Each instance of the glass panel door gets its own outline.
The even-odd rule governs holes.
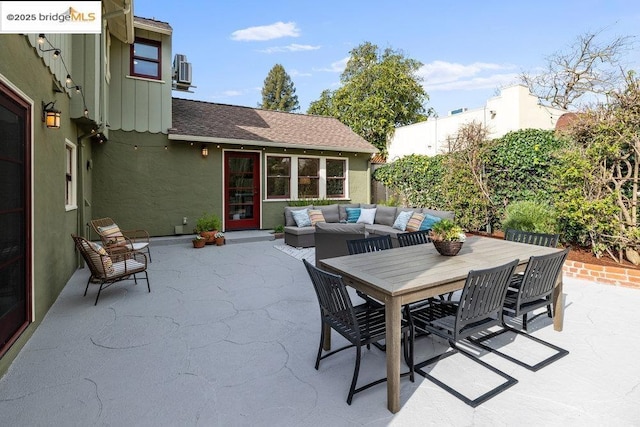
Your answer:
[[[6,351],[28,324],[30,320],[30,297],[29,293],[30,273],[30,229],[28,228],[30,212],[29,149],[29,127],[30,107],[0,83],[0,231],[0,295],[0,356]]]
[[[260,186],[259,153],[225,152],[225,195],[226,199],[225,230],[257,229],[260,225]]]

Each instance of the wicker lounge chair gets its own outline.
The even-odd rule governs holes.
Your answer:
[[[144,273],[144,278],[147,282],[148,291],[150,292],[150,285],[147,270],[147,259],[144,253],[136,251],[131,251],[121,247],[115,249],[111,252],[107,252],[103,247],[80,236],[72,234],[71,236],[77,249],[81,254],[90,270],[91,274],[87,282],[84,294],[85,297],[90,283],[95,283],[100,285],[94,305],[96,306],[102,290],[115,283],[132,278],[137,285],[137,274]]]
[[[90,221],[90,225],[100,238],[104,247],[108,249],[115,246],[124,246],[130,250],[146,252],[151,263],[150,244],[149,233],[145,230],[140,229],[132,230],[121,230],[115,222],[109,217],[104,218],[96,219]]]

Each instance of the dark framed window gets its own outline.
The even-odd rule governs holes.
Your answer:
[[[326,159],[326,198],[341,198],[345,197],[346,167],[346,161],[342,159]]]
[[[267,165],[266,169],[267,181],[267,199],[285,199],[290,198],[291,157],[267,156]]]
[[[161,80],[161,42],[139,38],[136,38],[134,43],[131,46],[131,54],[130,75],[135,76]]]

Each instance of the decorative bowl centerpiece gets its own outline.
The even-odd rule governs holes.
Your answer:
[[[433,225],[429,235],[437,251],[444,256],[455,256],[460,251],[465,240],[466,236],[462,228],[453,221],[448,219],[443,219],[433,224]]]

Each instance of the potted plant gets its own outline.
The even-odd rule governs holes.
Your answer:
[[[196,234],[192,240],[193,246],[195,248],[200,248],[204,247],[206,243],[206,239],[200,235],[198,234]]]
[[[460,250],[464,241],[466,240],[466,236],[462,228],[452,220],[448,219],[443,219],[435,223],[434,223],[430,232],[429,236],[435,247],[441,255],[450,256],[456,255]]]
[[[224,245],[225,241],[224,233],[220,231],[217,231],[214,236],[215,242],[216,246],[220,246]]]
[[[196,224],[194,231],[199,234],[206,239],[206,244],[213,244],[215,241],[215,235],[217,231],[221,228],[221,220],[216,214],[210,213],[204,213],[197,219]]]
[[[284,237],[284,225],[280,224],[276,226],[275,225],[273,232],[274,237],[275,239],[279,239]]]

